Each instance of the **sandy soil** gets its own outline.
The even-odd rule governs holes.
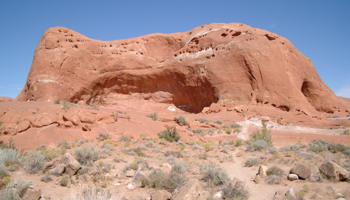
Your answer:
[[[82,131],[81,127],[62,128],[56,123],[47,126],[31,128],[14,136],[1,135],[0,140],[6,142],[12,137],[17,147],[29,152],[44,144],[50,149],[59,149],[56,142],[66,140],[73,144],[77,138],[92,141],[87,145],[99,147],[104,143],[96,141],[96,135],[101,131],[110,135],[113,142],[117,144],[111,156],[106,156],[102,161],[111,164],[112,168],[110,174],[117,175],[108,181],[107,187],[112,193],[113,199],[121,199],[125,197],[132,199],[147,197],[155,190],[151,188],[140,188],[130,191],[125,187],[131,180],[120,173],[126,165],[132,163],[135,157],[123,153],[121,149],[125,147],[125,143],[117,141],[122,136],[126,135],[136,142],[131,144],[130,148],[134,148],[141,144],[145,145],[154,140],[139,141],[141,133],[150,138],[158,138],[157,133],[163,130],[168,126],[176,126],[184,142],[197,141],[204,143],[211,140],[217,145],[209,152],[206,160],[199,159],[196,155],[206,153],[202,150],[193,150],[189,144],[182,150],[183,158],[191,166],[187,176],[200,179],[199,165],[208,162],[213,162],[225,169],[230,178],[239,178],[245,182],[251,194],[250,199],[272,199],[276,191],[286,192],[290,186],[299,190],[306,184],[310,186],[310,191],[306,194],[307,198],[321,190],[324,197],[333,198],[334,193],[349,189],[349,183],[343,182],[336,183],[329,181],[320,182],[300,181],[291,182],[284,179],[279,185],[269,185],[262,180],[257,184],[252,181],[258,171],[258,166],[244,167],[244,163],[250,156],[267,157],[261,161],[268,167],[276,165],[288,173],[292,165],[296,163],[312,163],[320,166],[325,157],[317,154],[312,160],[306,160],[297,156],[291,158],[287,157],[280,151],[281,158],[275,159],[273,155],[265,152],[247,152],[245,146],[231,147],[228,155],[220,151],[219,144],[225,141],[241,139],[245,140],[249,139],[249,134],[253,131],[261,129],[261,116],[266,116],[270,118],[268,126],[271,131],[274,147],[279,148],[299,142],[306,144],[316,138],[346,145],[350,145],[350,135],[341,135],[345,130],[340,128],[349,127],[350,123],[348,119],[330,120],[325,117],[320,119],[301,117],[295,113],[286,113],[270,107],[257,106],[253,108],[244,116],[240,113],[224,111],[207,114],[203,113],[195,114],[187,113],[177,109],[173,111],[169,110],[169,105],[155,105],[139,110],[116,107],[100,107],[98,112],[112,112],[116,110],[123,110],[128,117],[119,119],[114,123],[106,123],[100,122],[91,124],[91,131]],[[67,199],[83,190],[84,185],[95,185],[100,186],[104,181],[92,182],[90,177],[87,182],[80,179],[76,180],[76,184],[69,187],[63,187],[58,184],[59,177],[54,177],[53,181],[47,183],[40,181],[42,173],[32,175],[27,173],[22,168],[11,173],[12,179],[21,176],[33,182],[33,188],[42,190],[42,197],[54,199]],[[162,153],[170,150],[180,151],[180,147],[172,142],[164,146],[156,142],[145,151],[148,164],[167,171],[163,164],[168,162]],[[0,102],[0,110],[38,110],[53,109],[59,112],[64,112],[59,105],[48,103],[24,102]],[[223,131],[219,133],[224,125],[230,126],[234,121],[242,126],[242,132],[227,134]],[[198,129],[213,129],[214,134],[200,137],[193,133],[189,129],[193,130]],[[188,127],[177,124],[172,118],[183,115],[189,123]],[[158,113],[159,121],[155,121],[145,116],[156,111]],[[113,157],[123,157],[126,162],[115,163]],[[208,124],[201,124],[195,120],[200,118],[208,120]],[[227,156],[232,156],[233,161],[224,160]],[[74,155],[74,148],[66,150]],[[338,161],[342,163],[347,161],[344,157]],[[220,120],[222,124],[214,124],[215,120]],[[280,119],[274,116],[280,112]],[[153,152],[154,149],[160,149],[160,152]],[[239,157],[238,152],[244,152]],[[265,108],[264,115],[260,115]],[[308,151],[304,147],[303,151]]]

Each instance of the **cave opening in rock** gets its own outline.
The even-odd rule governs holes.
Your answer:
[[[93,88],[91,93],[87,95],[87,90],[83,90],[75,94],[73,98],[76,99],[83,99],[89,95],[89,99],[85,99],[84,101],[91,104],[94,103],[105,103],[103,99],[109,98],[110,94],[121,94],[125,95],[140,94],[140,98],[146,101],[153,101],[157,103],[165,103],[174,104],[177,108],[190,113],[200,113],[204,107],[209,107],[212,103],[216,103],[219,99],[217,92],[211,83],[206,77],[200,76],[200,70],[196,67],[188,67],[184,69],[166,69],[162,70],[157,73],[143,73],[127,74],[122,72],[106,78],[100,79],[92,84],[89,88]],[[146,99],[142,94],[148,94]],[[117,102],[120,100],[116,99],[113,101]],[[187,74],[193,74],[190,76]]]

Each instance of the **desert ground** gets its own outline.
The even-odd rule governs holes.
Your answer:
[[[0,138],[2,142],[2,179],[16,180],[21,178],[32,183],[30,187],[32,191],[39,191],[41,199],[88,199],[82,191],[97,189],[93,198],[110,199],[270,199],[329,199],[350,198],[349,178],[332,177],[319,169],[326,162],[333,163],[343,170],[345,175],[349,176],[350,164],[350,136],[348,132],[350,121],[346,115],[331,119],[334,114],[315,119],[299,113],[286,112],[270,106],[229,101],[223,101],[206,108],[200,113],[194,114],[183,111],[172,105],[162,104],[150,104],[140,109],[133,109],[127,106],[111,107],[80,105],[64,102],[23,102],[11,101],[0,103],[3,132]],[[293,181],[288,178],[291,168],[299,164],[305,166],[310,170],[307,178],[298,177]],[[251,134],[266,130],[272,139],[272,145],[260,145],[254,143]],[[11,123],[17,123],[22,119],[34,120],[27,129],[16,133],[5,127],[10,127]],[[166,131],[168,127],[176,127],[179,138],[172,142],[160,137],[158,133]],[[19,156],[15,158],[5,155],[10,143],[14,143]],[[262,173],[260,168],[269,169],[275,166],[281,171],[277,175]],[[79,152],[84,148],[96,153],[82,160]],[[327,141],[325,150],[319,143],[315,144],[315,139]],[[76,162],[64,165],[67,155]],[[157,178],[165,180],[154,180],[156,172],[163,173]],[[35,196],[36,192],[26,192],[24,199],[29,195]],[[70,169],[69,165],[79,165],[75,171]],[[267,123],[265,130],[262,124],[262,120]],[[32,164],[31,159],[40,159]],[[2,192],[6,191],[4,184]]]

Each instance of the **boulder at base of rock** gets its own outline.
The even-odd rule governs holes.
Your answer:
[[[174,195],[172,199],[175,200],[196,200],[200,195],[203,189],[198,180],[199,179],[190,179],[185,185],[180,188],[178,193]]]
[[[135,173],[134,174],[134,170],[130,170],[126,171],[126,172],[125,176],[128,177],[133,177]]]
[[[306,165],[302,164],[298,164],[294,166],[293,166],[291,170],[290,171],[291,174],[295,174],[301,179],[306,179],[310,177],[311,173],[311,171]]]
[[[33,189],[31,188],[27,188],[22,197],[22,200],[37,200],[41,198],[41,192]]]
[[[262,178],[267,176],[266,171],[267,171],[267,167],[263,165],[262,164],[259,168],[258,175],[260,175],[261,178],[262,176]]]
[[[151,195],[151,200],[170,200],[171,196],[172,196],[168,191],[164,190],[157,190],[152,194]]]
[[[70,175],[74,175],[81,167],[81,164],[69,153],[67,153],[63,155],[59,163],[65,164],[65,173]]]
[[[298,180],[298,175],[294,174],[289,174],[287,177],[287,179],[291,181]]]
[[[344,181],[348,179],[349,175],[349,172],[335,163],[330,161],[326,161],[328,162],[324,162],[319,168],[321,173],[325,175],[328,179],[340,181]]]

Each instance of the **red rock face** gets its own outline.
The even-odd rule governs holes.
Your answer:
[[[197,112],[217,101],[230,99],[268,104],[286,111],[294,110],[302,112],[312,116],[317,115],[318,111],[332,113],[339,110],[343,112],[349,108],[325,85],[317,73],[311,61],[297,50],[287,39],[264,30],[252,28],[246,25],[235,23],[230,24],[214,24],[204,25],[187,32],[170,34],[153,34],[125,40],[111,41],[101,41],[90,39],[74,31],[61,27],[50,28],[44,34],[35,51],[34,58],[25,87],[15,100],[24,101],[52,101],[58,98],[76,103],[81,100],[88,104],[99,104],[108,105],[127,104],[136,107],[150,102],[175,104],[180,109],[191,112]]]

